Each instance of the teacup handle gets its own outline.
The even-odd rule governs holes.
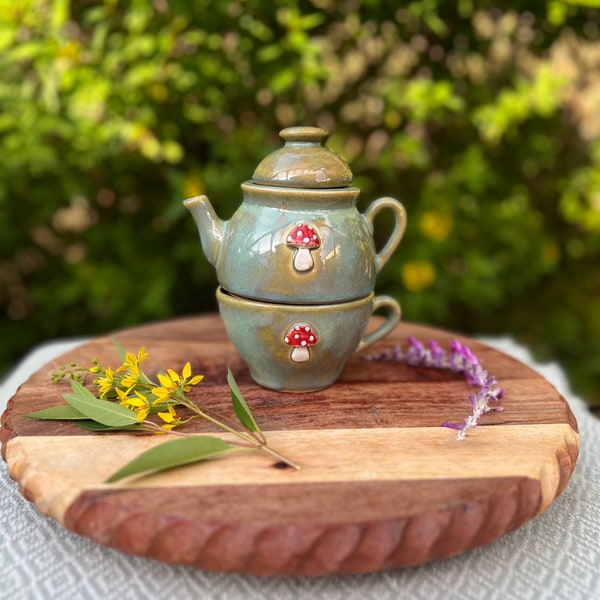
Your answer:
[[[396,300],[389,296],[381,295],[383,296],[376,296],[373,301],[372,314],[379,309],[385,309],[387,313],[386,319],[382,325],[374,331],[364,337],[360,342],[356,350],[359,351],[379,340],[388,334],[393,330],[400,320],[401,314],[401,310],[400,306]]]
[[[384,209],[389,209],[393,212],[395,221],[393,230],[388,240],[382,249],[376,256],[376,268],[378,273],[387,262],[397,247],[403,236],[406,230],[407,218],[406,212],[404,206],[398,201],[390,197],[383,197],[371,203],[364,213],[364,214],[371,226],[372,231],[374,228],[374,220],[377,213]]]

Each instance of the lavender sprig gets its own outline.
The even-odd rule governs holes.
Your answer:
[[[444,422],[442,426],[458,430],[457,440],[464,439],[468,431],[476,426],[480,417],[484,414],[492,412],[499,412],[504,409],[499,406],[490,406],[490,402],[496,402],[504,396],[504,389],[498,386],[497,380],[484,369],[478,359],[472,352],[469,347],[456,340],[452,340],[450,352],[446,352],[435,340],[430,340],[427,347],[414,337],[409,337],[406,353],[399,344],[390,350],[386,350],[377,355],[367,355],[364,359],[377,361],[390,360],[397,362],[403,362],[412,366],[422,366],[441,369],[448,369],[454,372],[463,374],[470,385],[477,386],[481,389],[469,397],[472,413],[460,424]]]

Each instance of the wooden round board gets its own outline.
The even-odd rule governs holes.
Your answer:
[[[503,411],[485,415],[464,441],[457,441],[455,431],[440,426],[446,420],[459,423],[470,413],[468,398],[474,389],[458,374],[394,362],[373,362],[355,354],[334,387],[302,395],[268,391],[253,383],[245,366],[228,339],[218,316],[210,315],[147,325],[118,332],[114,335],[129,352],[145,346],[150,356],[143,365],[149,375],[168,368],[179,369],[189,360],[194,372],[206,375],[192,398],[222,412],[232,411],[225,373],[230,366],[255,417],[272,446],[303,465],[300,471],[278,468],[262,452],[239,453],[118,484],[102,484],[107,477],[147,447],[164,442],[166,436],[89,433],[70,423],[32,420],[23,414],[60,404],[69,384],[52,384],[49,374],[72,359],[87,366],[95,356],[107,367],[121,364],[111,336],[96,339],[50,362],[20,387],[3,416],[0,440],[10,476],[17,481],[24,496],[67,529],[124,552],[209,570],[268,575],[286,574],[312,576],[339,573],[359,573],[408,566],[446,557],[490,542],[543,512],[565,487],[574,468],[579,448],[577,425],[567,403],[549,383],[529,367],[478,342],[461,337],[504,388]],[[433,337],[446,349],[455,336],[439,330],[403,323],[388,337],[365,352],[374,353],[404,343],[409,334],[425,342]],[[187,431],[215,432],[211,426],[200,422]]]

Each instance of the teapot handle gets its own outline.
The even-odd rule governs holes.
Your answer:
[[[400,202],[390,197],[384,197],[375,201],[369,205],[364,214],[371,226],[372,231],[374,227],[374,220],[377,213],[384,209],[389,209],[393,212],[394,218],[394,228],[388,240],[382,249],[376,256],[376,269],[378,274],[387,262],[397,247],[403,236],[406,230],[407,218],[405,209]]]

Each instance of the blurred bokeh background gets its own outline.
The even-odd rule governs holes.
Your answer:
[[[405,319],[474,334],[511,334],[528,345],[539,359],[557,359],[565,366],[574,388],[592,404],[600,404],[600,15],[593,0],[501,3],[431,0],[397,3],[386,0],[250,0],[246,1],[164,0],[0,0],[0,375],[34,345],[51,338],[97,334],[133,324],[216,309],[214,270],[202,255],[194,222],[182,205],[183,198],[206,192],[222,218],[229,218],[241,201],[240,183],[250,178],[260,159],[281,145],[279,129],[296,124],[318,125],[332,132],[326,145],[349,161],[362,194],[360,209],[382,194],[399,198],[410,213],[405,242],[378,278],[378,291],[394,295],[403,305]],[[377,227],[383,239],[390,224],[382,221]]]

